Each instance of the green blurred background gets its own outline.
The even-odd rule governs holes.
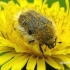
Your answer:
[[[66,0],[47,0],[47,2],[46,2],[50,8],[54,2],[59,1],[60,7],[64,7],[66,11],[67,7],[65,1]],[[0,0],[1,1],[7,2],[7,3],[11,0]],[[33,0],[26,0],[31,3],[35,1]],[[16,3],[18,3],[17,0],[12,0]],[[69,2],[70,4],[70,0],[68,0]],[[70,5],[69,3],[69,7],[70,9]],[[43,2],[44,0],[41,1]]]

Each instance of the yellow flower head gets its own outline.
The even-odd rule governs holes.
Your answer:
[[[69,68],[70,66],[70,20],[69,22],[70,14],[69,5],[68,0],[64,0],[66,1],[67,9],[65,12],[63,7],[60,7],[59,2],[57,2],[53,3],[52,7],[50,9],[47,4],[45,4],[47,0],[44,0],[43,4],[42,1],[43,0],[34,0],[34,2],[29,4],[27,0],[18,0],[18,3],[20,4],[16,4],[12,1],[7,2],[9,3],[0,2],[0,62],[1,70],[7,70],[11,69],[12,70],[21,70],[26,64],[26,69],[29,70],[34,70],[35,68],[35,66],[37,66],[37,70],[46,70],[46,63],[47,63],[51,66],[56,69],[59,69],[64,70],[64,68],[63,64],[66,64]],[[22,11],[26,11],[26,9],[29,9],[34,10],[38,12],[44,16],[50,19],[55,24],[57,33],[57,40],[56,45],[55,47],[51,49],[46,46],[47,45],[42,45],[41,48],[42,46],[43,54],[40,49],[39,44],[38,42],[28,43],[28,39],[24,37],[23,33],[17,28],[18,24],[18,18],[20,14]],[[2,9],[3,6],[3,11]]]

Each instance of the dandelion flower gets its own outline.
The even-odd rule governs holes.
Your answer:
[[[46,68],[46,63],[47,63],[51,66],[56,69],[63,70],[64,70],[64,66],[62,62],[66,62],[65,63],[69,68],[70,66],[70,62],[69,64],[70,60],[70,24],[69,19],[70,17],[69,4],[68,0],[64,0],[66,1],[67,10],[65,12],[63,7],[60,7],[59,3],[58,1],[54,3],[53,4],[50,9],[47,4],[45,4],[47,0],[44,0],[43,4],[42,1],[43,0],[34,0],[34,2],[32,3],[30,3],[26,0],[18,0],[19,5],[14,3],[13,1],[9,1],[8,3],[0,2],[0,62],[1,70],[10,70],[8,69],[15,70],[21,70],[26,64],[26,69],[29,70],[34,70],[36,66],[37,68],[37,70],[46,70],[47,66]],[[54,48],[50,49],[45,45],[42,45],[42,48],[44,52],[44,57],[42,54],[39,47],[39,43],[36,43],[28,44],[28,40],[22,35],[24,34],[20,32],[19,29],[15,28],[18,24],[17,25],[17,20],[16,20],[18,16],[22,10],[24,11],[26,9],[30,9],[34,10],[38,12],[44,16],[49,18],[50,19],[55,23],[57,30],[57,42],[60,42],[55,44],[57,45]],[[46,46],[46,51],[44,51],[44,50]],[[3,11],[2,9],[3,6]]]

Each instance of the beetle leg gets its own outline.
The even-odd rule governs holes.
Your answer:
[[[31,40],[27,43],[31,43],[35,41],[36,40]]]
[[[42,53],[42,54],[44,57],[45,58],[43,51],[41,46],[43,45],[39,44],[40,50]]]

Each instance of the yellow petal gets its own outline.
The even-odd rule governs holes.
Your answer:
[[[49,55],[46,60],[45,60],[48,64],[56,69],[61,69],[61,68]]]
[[[20,56],[21,58],[22,54],[17,54],[15,57],[2,66],[2,70],[8,70],[12,67],[15,62],[15,60],[17,60]]]
[[[28,3],[27,0],[17,0],[20,5],[20,8],[25,8],[26,7]]]
[[[1,68],[2,70],[9,70],[15,64],[16,65],[16,64],[19,64],[19,62],[18,61],[20,61],[22,59],[23,54],[17,54],[15,57],[2,66],[2,68]],[[17,61],[18,63],[16,63]],[[16,69],[16,70],[18,70]],[[23,60],[24,60],[24,59]],[[23,61],[22,61],[23,62]],[[17,68],[17,67],[16,67]],[[20,69],[19,70],[20,70]]]
[[[59,11],[60,7],[60,5],[58,1],[54,3],[53,3],[50,10],[51,10],[51,14],[53,15],[50,16],[54,15],[56,17]]]
[[[49,20],[50,18],[56,25],[56,18],[58,14],[60,8],[59,3],[60,2],[57,2],[53,3],[54,4],[50,7],[52,8],[47,8],[46,13],[47,13],[46,16],[48,16]]]
[[[28,61],[26,69],[29,70],[34,70],[34,69],[36,65],[36,59],[37,61],[36,57],[32,56],[31,56]]]
[[[38,58],[37,61],[37,70],[46,70],[46,67],[44,58]]]
[[[65,48],[64,50],[60,50],[55,52],[56,53],[51,53],[54,55],[62,55],[60,54],[66,55],[67,54]]]
[[[59,63],[61,62],[61,60],[57,58],[53,57],[55,58],[53,58],[56,63],[62,68],[60,69],[59,70],[63,69],[61,70],[64,70],[64,65]]]
[[[14,49],[9,47],[3,46],[5,47],[1,46],[3,47],[0,46],[0,53],[5,52],[13,51]]]
[[[66,0],[65,1],[67,8],[66,12],[69,13],[69,2],[70,1]]]
[[[48,0],[44,0],[43,3],[43,5],[45,5],[47,1]]]
[[[5,25],[7,25],[6,20],[6,18],[3,10],[0,15],[1,17],[2,22],[0,22],[0,24],[3,28],[6,27],[4,28],[8,27]]]
[[[70,66],[70,58],[65,55],[56,55],[58,56],[54,56],[62,60],[62,63],[66,64],[69,68]]]
[[[0,14],[1,12],[1,5],[0,7]]]
[[[42,0],[34,0],[34,4],[37,5],[41,6],[42,4]]]
[[[27,61],[29,57],[26,53],[25,55],[21,56],[19,59],[15,60],[15,62],[12,67],[12,70],[21,70],[23,68]]]
[[[57,49],[61,50],[65,49],[67,45],[65,41],[64,39],[64,41],[60,40],[56,41],[58,42],[61,41],[62,43],[61,44],[57,43],[55,47],[55,49]],[[53,52],[54,52],[54,51],[53,50]]]
[[[16,47],[16,44],[14,44],[8,40],[2,37],[0,37],[0,46],[4,46],[8,47],[6,46],[14,48]]]
[[[4,64],[6,62],[11,59],[11,58],[15,56],[16,53],[14,52],[9,52],[1,56],[0,57],[0,65]]]
[[[66,54],[70,54],[70,45],[68,49],[66,49]]]
[[[0,1],[0,4],[3,8],[6,7],[7,3],[2,1]]]
[[[45,50],[44,55],[51,55],[52,54],[50,49],[47,47],[45,46],[47,45],[43,45],[42,47],[44,52],[45,49],[46,51]]]

